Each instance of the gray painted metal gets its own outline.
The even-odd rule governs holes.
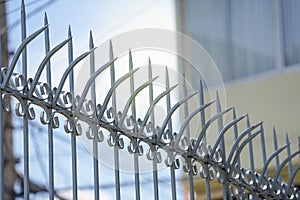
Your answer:
[[[159,185],[157,164],[162,162],[161,151],[165,151],[168,156],[164,163],[170,170],[172,199],[177,199],[178,195],[176,188],[176,172],[183,163],[183,171],[187,174],[190,187],[190,199],[194,199],[194,177],[198,176],[205,180],[206,192],[206,198],[211,199],[210,181],[215,179],[223,185],[223,199],[230,199],[234,196],[239,199],[300,199],[300,192],[294,185],[295,176],[300,170],[299,165],[292,169],[292,159],[300,154],[300,150],[291,154],[289,138],[286,133],[286,145],[278,148],[276,132],[274,128],[274,153],[267,158],[263,126],[262,122],[251,126],[248,115],[237,117],[233,107],[222,111],[218,94],[215,102],[204,103],[203,84],[200,80],[199,92],[188,94],[185,81],[182,84],[184,98],[172,106],[170,93],[177,85],[170,87],[168,70],[166,66],[165,79],[166,90],[158,96],[154,96],[152,83],[158,77],[152,78],[152,68],[150,58],[148,65],[148,78],[142,86],[135,88],[134,83],[134,73],[139,69],[134,69],[131,51],[129,51],[129,72],[115,81],[115,73],[113,49],[111,41],[109,51],[110,61],[95,71],[93,38],[90,32],[90,49],[74,60],[71,29],[69,28],[68,38],[52,49],[50,49],[50,40],[47,16],[45,14],[44,27],[26,37],[26,24],[24,3],[22,3],[21,24],[22,42],[7,69],[1,68],[0,129],[0,160],[2,167],[4,162],[3,151],[3,112],[9,111],[11,107],[8,97],[16,99],[15,111],[17,116],[23,118],[24,150],[24,199],[29,199],[30,192],[29,187],[29,153],[28,144],[30,139],[28,135],[29,128],[28,121],[35,119],[36,113],[31,104],[42,108],[40,122],[48,127],[49,173],[49,199],[54,199],[54,179],[53,132],[59,125],[58,113],[64,116],[66,120],[64,128],[66,133],[71,133],[72,177],[73,199],[78,199],[77,179],[76,136],[82,135],[80,120],[88,124],[91,132],[89,138],[93,141],[94,163],[93,167],[94,175],[94,198],[99,200],[99,176],[98,155],[97,144],[104,141],[103,128],[109,132],[108,141],[109,146],[114,149],[115,177],[115,185],[116,199],[121,199],[120,171],[119,150],[124,149],[124,136],[129,140],[128,153],[133,154],[134,160],[135,199],[140,199],[139,156],[143,155],[145,146],[141,146],[141,142],[148,144],[147,158],[153,162],[153,175],[154,199],[159,199]],[[41,33],[45,33],[45,57],[38,68],[34,78],[27,78],[27,59],[26,46]],[[64,71],[59,85],[54,89],[52,87],[50,58],[67,44],[68,50],[69,67]],[[90,78],[87,82],[81,96],[74,97],[74,81],[73,68],[84,58],[90,55]],[[95,80],[103,71],[110,67],[111,88],[101,106],[96,101],[96,93]],[[115,91],[119,84],[128,79],[130,80],[130,95],[123,112],[117,110],[117,97]],[[143,120],[137,119],[135,98],[139,93],[148,88],[149,92],[149,108]],[[260,138],[264,165],[260,174],[255,170],[252,140],[260,134]],[[167,116],[161,126],[154,124],[154,107],[162,99],[166,99]],[[172,115],[180,106],[184,107],[185,120],[182,124],[178,134],[174,132],[172,126]],[[191,138],[189,123],[195,115],[200,115],[202,129],[197,138]],[[217,122],[219,134],[214,145],[207,144],[206,135],[207,130],[214,121]],[[226,155],[224,136],[233,126],[235,142]],[[250,170],[241,166],[240,155],[245,146],[249,146]],[[200,106],[190,113],[188,109],[188,100],[199,93]],[[205,109],[216,103],[217,114],[210,119],[206,120]],[[268,177],[267,170],[269,165],[272,160],[276,161],[277,172],[274,178]],[[280,171],[288,164],[289,180],[287,184],[280,179]],[[4,192],[3,168],[0,167],[0,194],[2,200]],[[231,110],[233,118],[229,123],[224,125],[222,117]],[[18,59],[22,54],[22,74],[14,71]],[[247,128],[239,134],[237,125],[246,118]],[[40,83],[40,76],[46,66],[47,83]],[[63,91],[65,80],[69,79],[70,91]],[[280,164],[279,154],[286,150],[287,156]],[[90,115],[85,110],[88,106],[92,110]],[[87,95],[91,89],[90,100]],[[107,106],[111,100],[112,107]],[[127,113],[131,106],[131,114]],[[108,119],[113,121],[108,123]]]

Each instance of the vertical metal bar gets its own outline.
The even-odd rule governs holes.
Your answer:
[[[174,166],[175,159],[174,161],[170,167],[171,184],[172,194],[172,199],[175,200],[177,199],[176,194],[176,187],[175,170],[175,164]],[[166,97],[167,114],[169,112],[171,108],[171,102],[170,93],[168,93]],[[169,80],[169,76],[168,69],[166,66],[165,79],[166,89],[167,91],[170,87]],[[168,128],[171,133],[173,132],[172,127],[172,120],[171,118],[168,122]]]
[[[223,190],[223,196],[224,200],[227,200],[229,195],[228,194],[228,184],[226,178],[225,181],[224,180],[222,188]],[[226,156],[225,147],[224,136],[222,136],[220,144],[220,148],[222,152],[222,159],[225,160]],[[218,92],[216,92],[216,112],[219,113],[222,111],[221,106],[221,105]],[[221,133],[221,131],[223,128],[223,118],[222,116],[217,119],[218,125],[218,132]]]
[[[192,161],[189,157],[187,163],[189,167],[189,176],[188,174],[189,179],[189,183],[190,199],[193,200],[194,200],[194,189],[193,176],[192,165]],[[183,96],[186,97],[187,95],[187,90],[185,74],[183,74]],[[190,146],[190,133],[189,124],[188,126],[187,124],[186,129],[187,145]],[[184,104],[184,117],[187,118],[188,116],[188,104],[186,101]]]
[[[153,101],[153,83],[151,82],[149,86],[149,103],[151,104]],[[148,64],[148,80],[152,80],[152,69],[151,60],[149,57]],[[151,122],[154,124],[155,122],[154,111],[152,111],[150,118]]]
[[[76,137],[76,132],[75,127],[71,134],[71,146],[72,162],[71,160],[72,168],[72,190],[73,200],[74,200],[78,199],[77,188],[77,163]],[[73,59],[73,43],[71,39],[68,44],[68,60],[69,64],[72,63]],[[70,91],[73,97],[74,97],[74,75],[73,68],[69,75],[69,79]],[[71,28],[69,25],[68,37],[70,38],[72,38],[72,35]],[[72,105],[72,110],[76,109],[73,106]]]
[[[153,176],[154,192],[154,199],[157,200],[159,199],[158,182],[158,175],[157,168],[157,164],[155,160],[155,158],[152,163],[153,163]]]
[[[249,145],[249,150],[250,162],[250,166],[253,173],[255,170],[255,166],[253,152],[253,147],[252,140],[248,143]],[[247,128],[250,128],[251,127],[250,122],[249,116],[247,113]],[[248,134],[248,137],[251,137],[251,130]]]
[[[116,199],[119,200],[121,199],[120,190],[120,180],[119,165],[119,152],[118,147],[115,146],[114,149],[114,154],[115,170],[115,178]]]
[[[136,153],[134,153],[134,164],[135,180],[135,188],[136,200],[140,200],[140,187],[139,172],[139,167],[138,154]]]
[[[203,84],[202,80],[200,80],[199,89],[199,100],[200,106],[204,105],[204,93]],[[203,128],[205,124],[205,109],[204,109],[200,112],[201,126]],[[203,140],[206,145],[206,134],[204,134]]]
[[[262,155],[263,163],[267,160],[266,151],[265,141],[264,134],[263,124],[261,123],[260,127],[261,129],[261,135],[260,133],[261,139],[260,137],[261,141]],[[265,175],[263,176],[268,177],[268,173],[266,169],[266,172],[263,174],[261,175]]]
[[[298,150],[300,150],[300,137],[298,137]],[[300,159],[300,154],[299,156],[299,161]]]
[[[116,199],[119,200],[121,199],[120,190],[120,179],[119,162],[119,150],[116,144],[114,147],[114,154],[115,172],[115,185]],[[115,72],[114,63],[112,63],[110,67],[111,84],[112,86],[115,82]],[[116,112],[116,96],[115,91],[113,91],[112,98],[112,106]],[[110,60],[112,60],[114,59],[112,42],[110,39],[110,53],[109,51]],[[116,125],[115,121],[114,124]]]
[[[238,128],[237,124],[234,124],[234,128],[233,126],[234,130],[234,135],[235,141],[238,137]],[[233,112],[233,120],[237,119],[236,118],[236,112],[234,106],[232,110]],[[241,166],[240,160],[240,156],[237,161],[238,166]],[[238,154],[239,145],[237,145],[236,151]]]
[[[204,170],[208,171],[207,177],[205,178],[206,190],[206,198],[207,200],[211,199],[210,181],[210,176],[209,172],[208,167],[209,166],[205,165],[206,169]],[[203,106],[204,104],[204,95],[203,84],[202,80],[200,80],[199,91],[199,98],[200,106]],[[200,114],[201,122],[201,127],[203,128],[205,125],[205,110],[202,110]],[[203,139],[204,144],[206,145],[206,133]]]
[[[94,176],[94,194],[95,200],[97,200],[100,198],[99,195],[99,174],[98,155],[98,144],[96,138],[96,136],[93,141],[93,158]],[[90,77],[95,71],[95,64],[94,51],[92,51],[90,55]],[[96,101],[96,94],[95,83],[93,80],[91,87],[91,97],[93,102],[95,103]],[[93,38],[92,36],[92,32],[90,32],[90,41],[89,46],[90,50],[94,48]],[[97,134],[93,128],[93,135],[95,136]]]
[[[194,200],[194,189],[193,174],[192,163],[191,158],[188,158],[189,173],[188,178],[189,176],[189,186],[190,196],[190,200]]]
[[[186,81],[185,74],[183,74],[183,96],[186,97],[187,95],[187,90]],[[187,146],[188,145],[189,147],[190,143],[190,129],[188,124],[186,127]],[[186,101],[184,104],[184,117],[186,118],[188,115],[188,104]]]
[[[274,151],[278,150],[277,136],[275,127],[273,127],[273,132],[274,146]],[[279,159],[279,155],[277,154],[275,158],[276,162],[276,171],[280,170],[279,169],[280,163]],[[280,176],[278,180],[279,180],[280,182],[281,178]]]
[[[140,186],[139,169],[139,164],[138,153],[134,153],[134,165],[135,183],[135,192],[136,200],[140,200]],[[131,105],[131,111],[132,115],[136,120],[136,108],[135,99],[134,99]],[[133,66],[132,55],[131,51],[129,51],[129,71],[131,71],[133,70]],[[134,77],[132,76],[130,76],[130,89],[131,95],[134,91]]]
[[[29,143],[28,116],[28,103],[26,99],[25,101],[25,114],[23,118],[23,128],[24,156],[24,179],[23,177],[24,183],[24,199],[27,200],[29,199],[29,149]],[[24,0],[22,0],[21,7],[21,29],[22,41],[24,41],[26,37],[26,16]],[[22,73],[25,79],[26,81],[27,79],[27,51],[26,47],[25,47],[22,53]],[[25,91],[25,92],[27,96],[27,91]]]
[[[153,168],[153,177],[154,195],[154,199],[157,200],[159,199],[158,183],[158,179],[157,164],[155,158],[152,162]],[[150,58],[149,57],[148,64],[148,80],[152,80],[152,67]],[[149,103],[151,104],[153,101],[153,85],[151,81],[151,84],[149,86]],[[153,127],[155,127],[155,121],[154,114],[154,110],[153,110],[150,117],[152,124],[153,122]]]
[[[291,152],[290,145],[287,144],[290,144],[289,139],[288,133],[286,133],[286,144],[288,145],[287,150],[287,156],[288,158],[291,154]],[[288,162],[288,166],[289,178],[291,178],[292,174],[292,160],[291,158]]]
[[[49,199],[52,200],[54,199],[54,171],[53,164],[54,166],[53,153],[53,137],[52,120],[49,121],[47,129],[48,129],[48,141],[49,161]],[[49,28],[48,26],[45,30],[45,52],[46,56],[47,54],[50,50],[50,43],[49,32]],[[46,73],[47,83],[49,86],[49,88],[52,88],[51,79],[51,66],[50,61],[49,61],[46,66]],[[47,15],[45,12],[44,21],[44,26],[48,25],[48,22]],[[50,95],[49,98],[49,102],[53,103],[52,102],[52,95]]]
[[[4,162],[4,132],[3,119],[3,115],[2,98],[2,88],[0,88],[0,166],[1,164],[0,171],[0,199],[4,199],[4,168],[3,170]],[[0,67],[2,68],[3,63],[2,58],[2,37],[0,34]],[[2,83],[2,76],[0,73],[0,83]],[[0,72],[1,74],[1,70]]]
[[[218,92],[216,92],[216,112],[219,113],[222,111],[221,106],[221,105]],[[224,158],[226,157],[225,148],[224,136],[223,136],[220,143],[220,148],[222,151],[223,155],[223,159],[225,160]],[[220,133],[223,128],[223,118],[222,116],[217,119],[218,125],[218,132]]]

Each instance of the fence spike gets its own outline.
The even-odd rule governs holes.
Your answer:
[[[197,150],[199,147],[201,141],[206,133],[207,128],[216,120],[221,117],[225,114],[231,110],[233,109],[231,108],[229,108],[224,111],[222,111],[218,113],[206,122],[206,123],[202,129],[200,133],[194,146],[194,149],[192,153],[195,154]]]
[[[135,100],[134,98],[131,104],[131,112],[133,117],[136,118],[136,105]],[[132,54],[131,50],[129,50],[129,71],[133,70],[133,67]],[[134,89],[134,76],[131,76],[130,79],[130,88],[131,94],[133,93]]]
[[[96,137],[95,137],[93,139],[93,148],[92,146],[93,152],[93,165],[94,185],[94,199],[99,199],[99,166],[98,161],[99,163],[98,156],[98,143]],[[94,45],[92,31],[90,31],[89,44],[90,52],[89,50],[90,56],[90,78],[95,72],[95,66]],[[96,93],[95,79],[94,79],[91,84],[91,98],[94,103],[94,109],[96,110]],[[92,130],[92,134],[95,136],[98,134],[97,132],[98,131],[93,128]],[[93,114],[96,119],[96,111]],[[88,55],[87,53],[86,57]]]
[[[173,86],[158,95],[151,103],[145,115],[140,128],[139,134],[143,134],[142,133],[151,114],[152,113],[153,113],[154,106],[159,102],[159,100],[165,96],[179,85],[177,84]]]
[[[59,98],[59,96],[63,88],[65,82],[68,77],[72,71],[73,69],[78,63],[89,55],[90,55],[93,50],[94,52],[94,49],[91,50],[86,52],[81,55],[73,61],[72,61],[68,67],[65,71],[61,79],[57,89],[55,93],[55,94],[54,98],[52,102],[52,106],[54,106],[57,102]]]
[[[122,114],[121,118],[120,116],[119,126],[122,127],[123,124],[125,119],[130,106],[131,106],[133,102],[135,99],[135,98],[138,94],[139,93],[144,89],[155,81],[158,77],[159,76],[154,77],[153,79],[146,82],[135,90],[136,91],[133,91],[124,108]]]
[[[253,173],[255,170],[255,165],[253,153],[253,148],[252,141],[250,141],[249,144],[249,150],[250,162],[250,166]],[[251,126],[250,123],[250,119],[248,113],[246,119],[247,124],[247,128],[249,128]],[[248,133],[248,134],[250,138],[251,132]]]
[[[200,106],[204,105],[204,92],[203,83],[201,79],[199,82],[199,100]],[[205,124],[205,112],[203,109],[200,113],[201,123],[201,127],[203,128]],[[206,144],[206,137],[203,138],[203,139]]]
[[[234,124],[234,128],[233,126],[234,132],[234,136],[235,142],[237,141],[238,137],[238,128],[237,124]],[[236,150],[237,153],[239,147],[238,142],[236,146],[234,145],[233,146],[231,150],[230,154],[233,153],[233,149],[237,149]],[[233,116],[233,120],[237,119],[236,118],[236,112],[234,106],[233,109],[233,114],[232,112]],[[238,166],[241,166],[240,159],[240,157],[237,162]],[[226,161],[228,162],[229,159]],[[233,147],[235,146],[235,148]],[[229,155],[228,159],[229,157],[230,157]]]
[[[300,150],[298,151],[297,151],[287,157],[280,165],[278,169],[278,172],[277,170],[274,178],[274,182],[272,187],[273,191],[275,188],[275,186],[276,182],[280,179],[280,173],[281,171],[287,163],[291,161],[291,159],[298,155],[299,153],[300,155]],[[288,145],[289,147],[289,144]]]
[[[236,139],[231,149],[231,150],[227,159],[227,163],[229,163],[231,160],[234,154],[234,152],[235,150],[237,155],[239,148],[240,150],[239,143],[245,136],[258,127],[262,125],[260,124],[264,123],[262,122],[259,123],[254,125],[244,130]],[[237,163],[240,159],[238,157]],[[261,128],[260,130],[262,130]]]
[[[89,40],[89,46],[90,50],[94,49],[93,35],[91,30],[90,29]]]
[[[158,133],[158,138],[157,136],[158,141],[157,142],[161,140],[162,135],[167,125],[171,119],[172,114],[185,102],[189,100],[191,98],[199,92],[195,92],[191,94],[190,94],[176,103],[170,110],[167,114],[167,116],[166,116],[159,132]]]
[[[48,131],[48,144],[49,160],[48,164],[49,172],[49,195],[49,199],[53,200],[54,198],[54,167],[53,160],[54,162],[53,147],[53,135],[52,122],[51,120],[47,127]],[[47,27],[44,32],[45,40],[45,54],[47,55],[50,51],[50,41],[49,30],[47,14],[45,11],[44,18],[44,26],[48,26]],[[46,77],[49,88],[52,88],[51,71],[50,60],[49,60],[46,65]],[[49,102],[52,102],[52,95],[49,95]]]
[[[50,41],[48,21],[47,14],[45,11],[44,18],[44,26],[48,27],[46,28],[44,33],[45,37],[45,48],[46,56],[50,51]],[[47,83],[49,86],[49,88],[52,88],[51,81],[52,83],[51,75],[51,71],[50,60],[49,60],[46,66],[46,71]]]
[[[112,85],[106,96],[104,102],[103,100],[102,109],[100,111],[100,115],[99,113],[100,119],[101,119],[109,102],[110,98],[113,98],[113,95],[116,89],[120,84],[131,76],[137,71],[140,69],[138,68],[137,68],[133,70],[124,75],[115,82]]]
[[[218,91],[216,91],[216,112],[218,113],[222,111],[221,106],[219,95]],[[220,144],[220,149],[222,150],[223,154],[222,153],[223,157],[222,159],[224,160],[226,156],[225,145],[224,138],[222,135],[221,139]],[[223,118],[222,116],[217,120],[218,122],[218,131],[220,135],[222,128],[223,130]]]
[[[24,194],[23,198],[26,200],[29,199],[30,191],[29,184],[29,134],[28,119],[29,115],[27,111],[25,114],[23,118],[23,139],[24,161],[24,168],[23,189]],[[22,44],[26,44],[26,16],[25,5],[24,0],[22,0],[21,5],[21,33],[22,43],[20,48]],[[16,58],[15,62],[17,62],[18,55],[17,53],[22,53],[22,73],[26,81],[27,81],[27,50],[26,45],[24,45],[22,49],[18,52],[19,48],[17,51],[16,54],[13,59]],[[7,73],[3,83],[4,88],[5,87],[9,81],[10,77],[11,76],[14,69],[16,63],[10,63],[15,65],[7,70],[11,70]],[[25,100],[26,111],[28,109],[28,102],[29,101]]]
[[[148,59],[148,80],[151,80],[152,78],[152,66],[150,56]],[[151,105],[153,101],[153,86],[152,82],[149,86],[149,104]],[[150,119],[154,125],[155,128],[155,118],[154,111],[152,112],[151,113]]]
[[[134,153],[134,163],[135,181],[135,188],[136,200],[139,200],[140,198],[140,187],[139,168],[139,161],[138,154],[136,153]],[[131,100],[133,101],[129,100],[126,102],[130,105],[131,105],[131,111],[132,115],[136,120],[136,109],[135,98],[134,98]],[[130,98],[132,98],[132,96],[135,96],[134,82],[134,77],[132,76],[130,76],[130,94],[131,94]],[[129,71],[131,71],[133,70],[133,66],[132,55],[130,48],[129,51]],[[124,121],[126,114],[124,113],[127,113],[129,108],[127,110],[125,105],[123,112],[123,116],[121,117],[120,124],[119,126],[122,127],[122,120]],[[135,134],[136,132],[135,127],[133,130]],[[136,90],[139,90],[140,87],[143,87],[141,86]],[[124,119],[121,118],[124,116]],[[137,95],[138,92],[135,94]],[[130,101],[132,102],[128,103]]]
[[[295,169],[293,171],[288,183],[287,190],[288,192],[292,186],[294,182],[294,180],[297,174],[300,170],[300,165],[297,165]]]
[[[261,130],[259,130],[257,131],[246,139],[244,140],[246,141],[243,141],[238,150],[238,151],[235,156],[233,160],[232,164],[234,167],[238,159],[241,152],[246,145],[248,143],[252,140],[259,134],[261,133]]]
[[[172,198],[174,200],[178,199],[177,198],[176,191],[176,184],[175,169],[174,162],[173,162],[170,167],[171,184]],[[170,88],[170,84],[168,68],[166,65],[165,70],[165,80],[166,90],[168,90]],[[166,97],[166,101],[167,113],[169,113],[171,109],[171,97],[169,92]],[[172,123],[172,119],[171,119],[169,120],[168,121],[168,129],[171,133],[173,132]],[[158,134],[158,138],[160,133],[160,131]],[[160,139],[159,139],[156,141],[160,141]]]
[[[278,156],[279,152],[280,153],[290,145],[288,144],[278,149],[270,155],[268,159],[264,162],[264,165],[261,173],[262,175],[266,173],[265,172],[267,171],[267,168],[270,163],[273,159],[274,157]],[[260,186],[262,182],[263,176],[261,176],[259,180],[258,185]]]
[[[5,75],[4,80],[2,84],[2,88],[4,88],[6,87],[13,72],[17,62],[21,54],[28,44],[35,38],[45,30],[48,26],[48,25],[39,29],[28,37],[22,41],[21,45],[20,45],[16,51],[14,56],[7,70],[6,77]],[[25,75],[24,77],[26,78]]]
[[[262,130],[260,139],[261,139],[262,156],[262,159],[263,163],[267,160],[266,151],[266,147],[265,143],[264,132],[263,123],[261,123],[261,130]],[[268,172],[266,170],[264,174],[261,175],[266,177],[268,176]]]
[[[165,70],[165,80],[166,90],[170,88],[170,84],[169,75],[168,67],[166,65]],[[171,109],[171,97],[169,92],[166,97],[167,98],[166,100],[167,114]],[[168,128],[172,133],[172,120],[168,120]]]
[[[112,64],[118,57],[117,57],[112,60],[108,62],[102,66],[97,70],[93,73],[93,74],[89,79],[86,84],[82,93],[80,97],[80,99],[78,103],[78,105],[75,111],[74,112],[75,114],[79,114],[81,107],[82,106],[87,94],[90,87],[93,82],[99,74],[100,74]]]
[[[211,102],[210,102],[202,106],[200,106],[189,114],[185,119],[181,126],[177,136],[176,137],[175,146],[177,146],[178,145],[182,135],[183,135],[183,133],[185,129],[186,127],[187,129],[188,124],[193,117],[197,114],[202,111],[206,108],[210,106],[210,105],[214,103],[214,101],[213,101]]]
[[[278,149],[277,136],[275,127],[273,127],[273,133],[274,147],[274,151],[276,151]],[[279,169],[280,162],[279,159],[279,155],[277,154],[275,158],[276,162],[276,171],[280,170]]]
[[[183,96],[187,96],[187,89],[186,82],[185,73],[183,73]],[[189,124],[187,124],[185,132],[186,132],[187,142],[188,147],[190,144],[190,131]],[[188,105],[186,101],[184,104],[184,118],[187,118],[188,116],[189,111],[188,110]],[[174,142],[176,143],[176,147],[177,146],[179,142],[179,138],[178,141]]]
[[[53,55],[65,45],[72,39],[70,38],[69,38],[65,40],[52,49],[45,57],[42,61],[38,68],[36,73],[29,90],[28,95],[30,97],[32,97],[33,94],[36,86],[38,82],[43,70],[46,65],[46,64]]]
[[[224,139],[221,139],[225,137],[224,136],[228,129],[233,126],[233,125],[238,123],[240,121],[248,115],[246,114],[242,116],[234,120],[233,120],[226,125],[219,133],[218,137],[213,147],[212,152],[210,156],[211,159],[214,155],[220,142]],[[219,117],[218,119],[220,119]]]
[[[22,40],[23,42],[26,38],[26,12],[24,0],[22,0],[21,5],[21,30]],[[22,53],[22,72],[26,80],[27,80],[27,51],[26,47],[25,47]]]
[[[292,172],[292,161],[291,159],[288,163],[288,166],[289,178],[291,178]],[[291,151],[290,146],[288,146],[287,151],[287,156],[289,157],[291,155]],[[287,131],[286,134],[286,144],[287,144],[291,143],[289,141],[289,137]]]
[[[111,77],[110,75],[111,79],[111,85],[112,87],[115,82],[115,68],[114,63],[115,62],[111,63],[110,69]],[[109,45],[109,56],[110,60],[113,60],[114,58],[113,49],[112,40],[108,41],[110,42]],[[115,91],[113,91],[112,96],[112,106],[116,111],[116,96]]]

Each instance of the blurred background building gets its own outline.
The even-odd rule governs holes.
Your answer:
[[[190,0],[188,1],[176,1],[177,30],[191,37],[204,47],[217,65],[225,82],[226,96],[226,107],[234,106],[238,114],[249,113],[251,121],[256,123],[263,119],[266,130],[265,135],[268,148],[267,154],[273,153],[274,149],[273,144],[272,129],[275,125],[278,135],[279,147],[285,144],[285,130],[289,133],[292,144],[292,148],[296,149],[300,130],[299,124],[300,114],[300,93],[299,89],[300,81],[300,13],[300,2],[296,0],[287,1],[275,0],[262,1],[258,0],[249,1],[227,0],[222,1],[212,0]],[[187,71],[190,67],[182,68],[191,81],[194,74]],[[261,167],[262,159],[258,156],[255,160],[257,169]],[[261,155],[261,149],[254,145],[254,151],[256,155]],[[243,163],[248,164],[249,157],[245,155]],[[226,139],[227,144],[233,141]],[[195,79],[194,85],[199,84]]]

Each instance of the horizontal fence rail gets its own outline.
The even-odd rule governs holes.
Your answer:
[[[93,142],[94,162],[93,166],[94,180],[94,198],[99,200],[99,172],[98,155],[97,144],[103,142],[107,138],[108,145],[113,148],[115,183],[115,199],[121,199],[120,188],[120,156],[119,151],[126,148],[134,159],[134,170],[135,198],[140,199],[139,157],[145,154],[152,163],[153,171],[153,193],[154,199],[159,199],[160,187],[157,164],[163,162],[170,170],[171,188],[172,199],[177,199],[178,195],[176,187],[176,170],[182,168],[187,175],[190,188],[189,194],[190,200],[195,198],[194,178],[197,176],[205,180],[206,195],[207,199],[211,198],[210,182],[215,179],[223,186],[223,199],[296,199],[300,199],[300,192],[294,184],[295,178],[300,169],[299,165],[292,169],[292,159],[299,158],[300,150],[291,153],[288,135],[286,137],[286,145],[278,148],[275,129],[274,133],[274,141],[275,151],[267,157],[265,143],[263,122],[251,125],[248,115],[237,116],[234,108],[222,110],[218,94],[213,102],[204,102],[204,93],[203,84],[200,80],[199,92],[188,94],[185,81],[177,85],[170,86],[168,68],[165,69],[165,90],[156,97],[153,92],[153,81],[158,77],[152,77],[152,66],[149,58],[147,80],[137,88],[134,82],[134,76],[138,69],[133,66],[132,55],[129,51],[129,60],[128,73],[121,77],[116,79],[114,62],[119,58],[114,58],[112,42],[109,49],[110,61],[96,69],[94,58],[94,46],[92,32],[90,36],[89,50],[73,60],[73,49],[71,29],[69,28],[68,37],[55,47],[50,50],[49,39],[49,27],[47,17],[45,15],[44,26],[27,36],[26,29],[25,9],[23,3],[21,16],[22,32],[22,42],[15,53],[8,67],[1,67],[1,80],[0,117],[3,121],[3,113],[14,110],[15,114],[23,120],[24,152],[24,199],[29,199],[30,195],[29,184],[29,152],[28,145],[29,122],[37,117],[37,112],[40,112],[40,123],[46,126],[48,131],[49,171],[48,183],[49,199],[55,199],[54,180],[53,130],[64,124],[64,131],[71,134],[72,172],[72,180],[73,200],[78,198],[77,163],[76,156],[77,136],[84,134]],[[44,34],[45,48],[45,56],[38,67],[34,77],[27,77],[27,55],[26,48],[29,43],[37,37]],[[63,71],[59,72],[62,76],[59,84],[53,88],[50,58],[67,45],[69,66]],[[90,76],[81,95],[74,96],[74,67],[85,58],[90,58]],[[95,81],[106,69],[110,70],[111,87],[101,104],[97,102],[96,97],[104,94],[96,91]],[[124,80],[129,80],[131,93],[128,97],[127,103],[122,110],[117,110],[118,97],[115,91]],[[264,166],[260,172],[255,171],[252,141],[257,137],[261,143]],[[143,91],[148,91],[149,107],[145,116],[137,116],[136,96]],[[155,124],[154,108],[161,99],[165,99],[167,113],[162,124]],[[172,127],[173,115],[180,107],[184,107],[184,119],[179,130],[175,132]],[[206,137],[207,130],[215,122],[218,126],[219,133],[214,144],[207,144]],[[200,116],[201,130],[196,138],[192,138],[190,133],[194,131],[189,127],[189,123],[196,115]],[[170,92],[177,87],[181,87],[185,96],[172,106]],[[249,150],[250,169],[245,168],[241,165],[240,156],[246,146]],[[225,148],[224,135],[233,133],[235,139],[231,149]],[[188,103],[191,98],[195,98],[199,96],[200,106],[191,111],[188,110]],[[273,161],[277,163],[276,173],[274,177],[268,177],[269,164]],[[280,172],[288,164],[289,182],[284,182],[280,177]],[[3,199],[4,191],[3,168],[0,168],[0,194]],[[213,106],[217,106],[215,115],[208,119],[204,112]],[[223,116],[231,112],[233,117],[228,124],[224,124]],[[20,56],[22,60],[22,72],[18,73],[15,69]],[[246,121],[247,127],[242,132],[238,132],[238,124]],[[279,161],[279,155],[283,152],[287,152],[287,156],[283,161]],[[1,140],[1,162],[3,167],[3,139]],[[41,82],[41,75],[45,70],[46,76],[46,82]],[[83,132],[82,124],[87,124],[89,132]],[[2,139],[4,132],[3,123],[0,124]],[[168,156],[162,161],[162,151]],[[12,105],[10,99],[14,98],[16,104]],[[68,82],[69,91],[64,91]],[[61,117],[65,119],[61,123]]]

